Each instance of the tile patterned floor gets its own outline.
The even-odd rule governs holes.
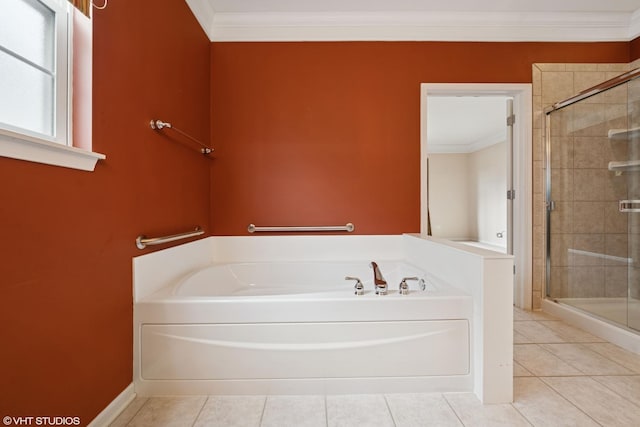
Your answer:
[[[482,405],[472,393],[461,393],[311,396],[203,396],[136,398],[111,426],[196,427],[288,427],[335,427],[506,426],[510,427],[523,426],[640,426],[640,357],[543,313],[533,313],[514,309],[514,400],[512,404]]]

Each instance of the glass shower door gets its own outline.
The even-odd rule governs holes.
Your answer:
[[[629,256],[628,269],[628,292],[627,309],[628,315],[627,326],[640,331],[640,79],[635,79],[627,82],[628,110],[628,119],[629,127],[627,132],[628,148],[628,162],[626,166],[627,186],[627,201],[620,201],[620,210],[626,212],[628,225],[628,252]]]
[[[629,180],[638,181],[633,176],[640,176],[638,172],[624,170],[631,162],[629,131],[630,117],[626,83],[547,113],[547,237],[547,296],[559,302],[565,303],[604,319],[628,326],[629,290],[632,276],[630,252],[633,247],[630,237],[633,219],[629,213],[620,211],[620,200],[631,200]]]

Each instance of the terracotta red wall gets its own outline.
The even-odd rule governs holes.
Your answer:
[[[630,62],[635,60],[640,59],[640,37],[633,40],[629,43],[630,47]]]
[[[36,164],[0,157],[0,401],[0,416],[79,416],[85,426],[132,382],[132,257],[151,251],[138,251],[133,241],[141,233],[152,235],[174,234],[199,224],[209,231],[209,161],[196,151],[153,132],[147,124],[152,117],[169,121],[203,141],[209,141],[210,43],[183,0],[163,1],[160,8],[155,0],[110,2],[106,10],[94,13],[93,149],[108,156],[92,173]]]
[[[429,42],[316,42],[310,43],[212,43],[212,139],[218,153],[212,169],[211,205],[213,233],[224,235],[243,235],[249,222],[259,225],[330,225],[354,222],[357,234],[392,234],[419,231],[420,192],[419,181],[420,83],[459,82],[482,83],[531,83],[533,62],[559,62],[626,63],[629,59],[629,43],[492,43]]]

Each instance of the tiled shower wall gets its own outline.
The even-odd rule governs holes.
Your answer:
[[[568,248],[578,249],[587,252],[606,253],[605,229],[612,231],[626,229],[626,225],[616,221],[611,213],[613,203],[593,179],[599,175],[609,174],[602,150],[605,145],[598,141],[604,134],[599,129],[597,134],[587,131],[579,135],[573,135],[566,145],[553,156],[552,172],[554,182],[565,182],[566,188],[555,185],[553,197],[556,201],[556,219],[552,227],[555,248],[562,248],[556,256],[561,260],[555,272],[557,297],[566,296],[572,287],[580,287],[586,294],[581,296],[595,296],[599,291],[603,296],[613,296],[623,292],[615,278],[617,273],[621,278],[626,267],[606,265],[606,258],[583,257],[580,252],[569,255]],[[634,68],[639,64],[533,64],[533,206],[533,310],[540,309],[545,292],[545,238],[546,228],[544,149],[544,109],[554,103],[568,98],[580,92]],[[621,114],[626,120],[626,92],[610,93],[606,97],[607,106],[588,101],[578,107],[586,117],[610,114],[613,121]],[[626,231],[608,237],[609,251],[616,253],[616,245],[626,248]],[[580,273],[568,275],[569,266],[581,264]],[[557,117],[553,120],[559,124],[555,132],[562,132],[562,119]],[[567,174],[570,164],[581,169]],[[569,195],[569,189],[578,190],[578,195]],[[605,277],[609,277],[608,295]],[[591,284],[585,288],[581,286],[585,283]],[[574,149],[579,141],[579,150]],[[626,127],[626,121],[619,126]],[[602,123],[608,121],[603,117]]]

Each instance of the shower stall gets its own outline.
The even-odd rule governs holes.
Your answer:
[[[545,110],[546,155],[545,159],[547,220],[546,227],[546,295],[548,299],[609,323],[640,332],[640,78],[640,68],[605,82],[564,101],[558,102]]]

